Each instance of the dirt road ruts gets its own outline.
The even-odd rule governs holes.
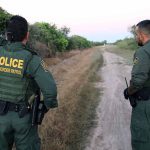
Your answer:
[[[123,96],[123,91],[126,86],[124,78],[127,77],[128,81],[130,78],[131,66],[128,66],[125,60],[121,57],[113,53],[108,52],[104,50],[103,56],[104,60],[104,64],[99,73],[102,79],[102,82],[97,83],[99,87],[103,88],[103,93],[102,95],[101,93],[99,106],[97,108],[97,117],[96,119],[97,123],[96,127],[92,130],[89,137],[90,141],[87,145],[86,150],[131,150],[130,135],[130,127],[131,107],[128,101],[125,100]]]

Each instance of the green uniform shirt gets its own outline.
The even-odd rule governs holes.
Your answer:
[[[26,72],[27,74],[28,75],[34,78],[34,79],[40,88],[42,92],[44,99],[45,104],[48,108],[57,107],[57,89],[56,84],[51,73],[48,71],[44,62],[39,56],[35,55],[33,55],[33,57],[29,64]]]
[[[130,85],[129,90],[129,94],[133,94],[137,91],[143,88],[144,87],[150,87],[150,41],[147,42],[147,43],[136,51],[134,57],[134,64],[132,70],[131,82]]]
[[[25,75],[30,76],[30,80],[31,80],[33,84],[30,84],[30,88],[29,86],[30,91],[26,91],[30,93],[30,94],[27,95],[33,94],[34,89],[37,89],[37,84],[41,91],[43,95],[44,101],[44,102],[47,108],[51,108],[56,107],[58,106],[57,99],[57,89],[56,84],[51,74],[46,67],[46,66],[43,60],[37,55],[33,54],[31,58],[29,58],[27,68],[25,68]],[[5,43],[4,50],[6,45],[7,49],[10,49],[10,51],[23,51],[21,52],[25,54],[27,53],[31,53],[29,49],[28,49],[20,42],[14,42],[16,43],[6,44]],[[1,42],[0,44],[2,44]]]

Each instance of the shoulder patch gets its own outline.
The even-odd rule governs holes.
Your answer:
[[[41,61],[41,65],[46,73],[47,71],[48,73],[48,67],[46,63],[42,60]]]
[[[135,57],[135,60],[134,58],[133,63],[134,65],[138,63],[139,62],[139,58],[137,57]]]

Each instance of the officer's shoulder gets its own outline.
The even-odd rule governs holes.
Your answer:
[[[29,56],[31,63],[36,64],[40,64],[41,60],[41,57],[32,49],[28,46],[26,46],[25,45],[24,50],[27,54]]]
[[[37,52],[36,52],[28,46],[26,45],[24,48],[26,49],[23,49],[32,55],[38,55]]]
[[[149,55],[150,58],[150,40],[148,43],[143,46],[143,51],[148,55]]]
[[[150,59],[150,42],[145,45],[141,47],[137,50],[136,55],[140,57],[149,57]]]
[[[139,48],[136,53],[138,55],[148,55],[150,58],[150,43],[149,45],[145,45]]]

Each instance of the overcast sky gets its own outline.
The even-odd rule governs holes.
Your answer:
[[[113,42],[118,39],[122,39],[122,38],[130,36],[130,34],[128,31],[128,27],[138,23],[140,21],[146,19],[150,19],[150,0],[110,0],[23,0],[0,0],[0,6],[7,11],[12,14],[20,15],[26,18],[30,24],[41,21],[51,23],[55,23],[59,27],[66,26],[71,29],[71,34],[75,34],[83,36],[90,40],[97,41],[108,40],[106,41]]]

